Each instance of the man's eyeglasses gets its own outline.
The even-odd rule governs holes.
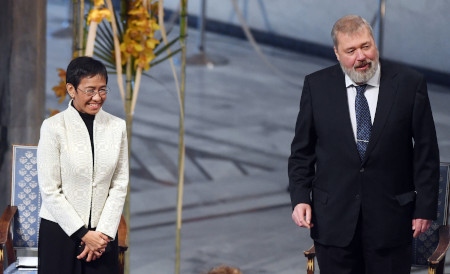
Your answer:
[[[109,92],[109,88],[107,87],[103,87],[105,88],[102,88],[97,91],[94,89],[89,88],[85,90],[82,90],[78,88],[76,89],[81,91],[88,96],[91,97],[95,96],[97,94],[102,97],[107,95],[106,94]]]

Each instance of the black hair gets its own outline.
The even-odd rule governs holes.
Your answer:
[[[99,75],[105,79],[108,84],[108,77],[106,68],[103,63],[91,57],[83,56],[82,57],[78,57],[72,60],[69,64],[66,71],[66,82],[71,84],[77,89],[79,84],[83,78]]]

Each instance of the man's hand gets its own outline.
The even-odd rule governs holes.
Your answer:
[[[309,204],[301,203],[296,205],[293,211],[292,216],[293,221],[299,226],[308,228],[308,229],[313,227],[313,223],[312,225],[311,220],[312,212],[311,207]]]
[[[431,220],[421,219],[413,219],[412,222],[412,230],[414,231],[413,236],[415,238],[417,238],[420,234],[425,232],[430,226],[432,221]]]

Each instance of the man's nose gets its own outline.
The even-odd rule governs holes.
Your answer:
[[[361,49],[357,49],[356,51],[356,55],[358,60],[362,60],[366,58],[366,57],[362,50]]]

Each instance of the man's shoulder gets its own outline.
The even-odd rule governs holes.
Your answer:
[[[384,73],[393,74],[397,74],[405,76],[403,77],[418,78],[423,78],[423,74],[411,67],[399,62],[392,61],[381,59],[383,60],[380,60],[382,76]]]

